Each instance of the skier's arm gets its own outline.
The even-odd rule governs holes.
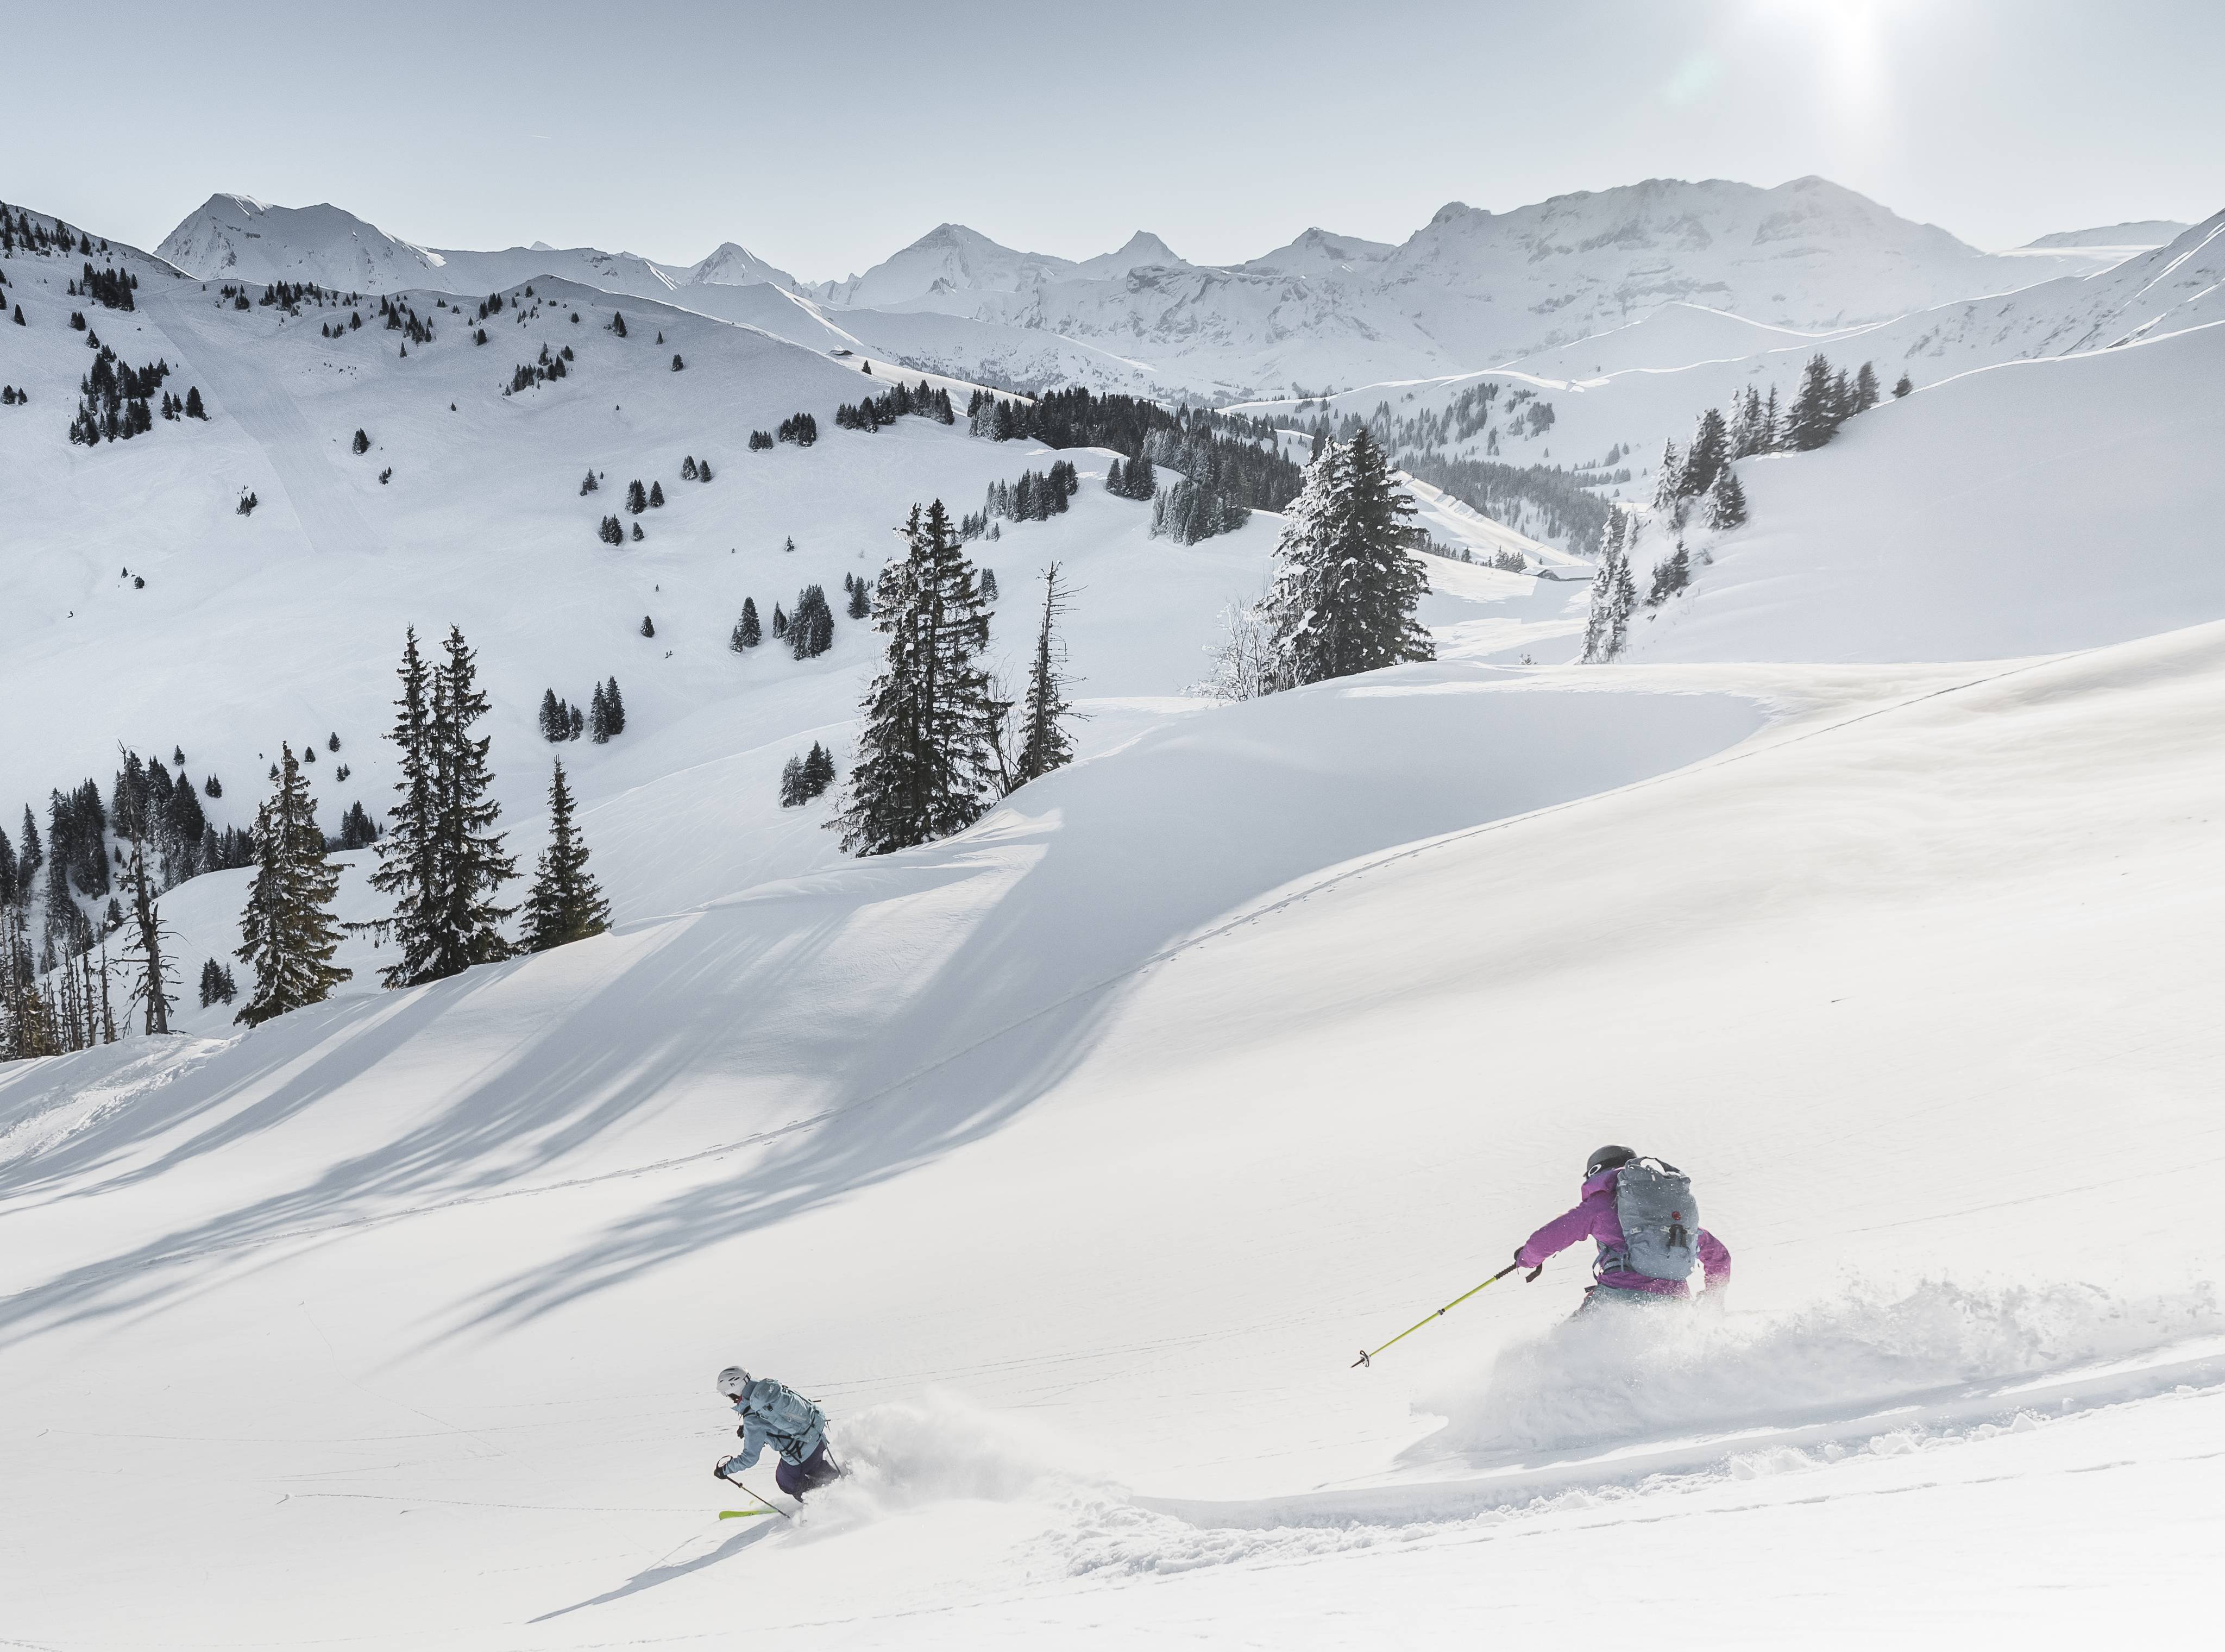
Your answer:
[[[1594,1220],[1602,1204],[1602,1197],[1588,1197],[1579,1205],[1537,1230],[1516,1253],[1516,1261],[1525,1268],[1535,1269],[1560,1250],[1594,1235]],[[1612,1193],[1602,1196],[1611,1199]]]
[[[742,1450],[731,1459],[732,1466],[738,1471],[750,1469],[755,1465],[767,1441],[763,1424],[758,1417],[745,1414],[744,1427],[738,1431],[743,1442]]]
[[[1706,1229],[1701,1229],[1697,1235],[1697,1249],[1703,1272],[1703,1289],[1715,1289],[1727,1284],[1731,1273],[1731,1256],[1727,1248]]]

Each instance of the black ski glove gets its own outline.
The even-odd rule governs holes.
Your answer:
[[[731,1457],[723,1457],[713,1465],[713,1478],[724,1483],[727,1481],[726,1471],[729,1463],[732,1460]]]
[[[1542,1263],[1528,1271],[1525,1275],[1525,1282],[1533,1282],[1541,1275],[1543,1269]],[[1513,1260],[1518,1267],[1523,1266],[1522,1250],[1518,1248],[1514,1254]]]

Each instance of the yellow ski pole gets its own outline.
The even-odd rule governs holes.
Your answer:
[[[1370,1365],[1373,1358],[1467,1300],[1497,1281],[1519,1270],[1521,1264],[1518,1262],[1501,1270],[1451,1302],[1440,1308],[1372,1351],[1362,1350],[1353,1368]]]

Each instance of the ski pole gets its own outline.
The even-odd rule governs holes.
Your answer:
[[[1353,1368],[1370,1365],[1373,1358],[1480,1292],[1489,1285],[1520,1269],[1521,1264],[1518,1262],[1508,1266],[1454,1301],[1391,1339],[1372,1352],[1363,1350]]]
[[[792,1522],[795,1516],[781,1510],[768,1498],[757,1492],[734,1476],[721,1476],[753,1497],[768,1510]]]

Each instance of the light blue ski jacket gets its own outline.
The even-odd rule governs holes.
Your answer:
[[[799,1465],[812,1457],[824,1443],[827,1418],[815,1404],[771,1378],[757,1378],[732,1404],[743,1421],[742,1449],[732,1460],[735,1470],[748,1470],[757,1463],[764,1448],[769,1444],[784,1461]]]

